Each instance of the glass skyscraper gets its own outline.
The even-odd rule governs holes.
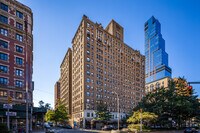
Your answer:
[[[149,83],[153,81],[161,79],[165,77],[170,77],[171,79],[171,69],[168,65],[168,55],[165,51],[165,41],[162,37],[161,30],[161,25],[159,21],[152,16],[145,24],[144,26],[145,36],[145,75],[146,83]]]

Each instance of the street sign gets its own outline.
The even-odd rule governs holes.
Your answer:
[[[13,109],[12,104],[3,104],[3,108],[6,109],[12,109],[12,107]]]
[[[6,112],[6,115],[12,116],[16,116],[18,114],[15,112]]]

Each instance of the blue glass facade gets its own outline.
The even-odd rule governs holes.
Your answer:
[[[146,83],[152,82],[153,81],[158,80],[165,77],[171,77],[171,69],[168,65],[168,55],[165,51],[165,41],[162,37],[161,30],[161,25],[157,19],[156,20],[153,16],[145,23],[144,27],[145,35],[145,71]]]

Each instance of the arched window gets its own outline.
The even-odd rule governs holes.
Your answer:
[[[158,81],[156,84],[156,89],[159,88],[160,88],[160,83]]]

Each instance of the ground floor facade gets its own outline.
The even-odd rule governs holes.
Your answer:
[[[95,110],[84,110],[84,111],[77,113],[72,114],[72,117],[69,122],[72,127],[77,127],[75,126],[82,128],[87,128],[91,129],[93,127],[91,126],[95,126],[92,124],[97,122],[96,120],[95,122],[96,113],[95,115]],[[122,112],[124,113],[119,113],[119,117],[118,118],[118,112],[111,112],[111,118],[109,122],[107,123],[117,123],[118,119],[119,118],[120,122],[125,118],[126,118],[126,113]]]
[[[12,106],[12,109],[9,109],[10,114],[9,119],[10,129],[14,131],[24,130],[25,132],[26,124],[26,105],[22,105],[18,104]],[[28,111],[29,131],[30,129],[31,131],[34,126],[39,121],[43,122],[44,120],[44,114],[46,113],[46,109],[36,108],[38,107],[33,107],[29,106]],[[0,123],[5,124],[7,125],[8,121],[8,119],[7,115],[8,109],[5,109],[4,104],[0,104]]]

